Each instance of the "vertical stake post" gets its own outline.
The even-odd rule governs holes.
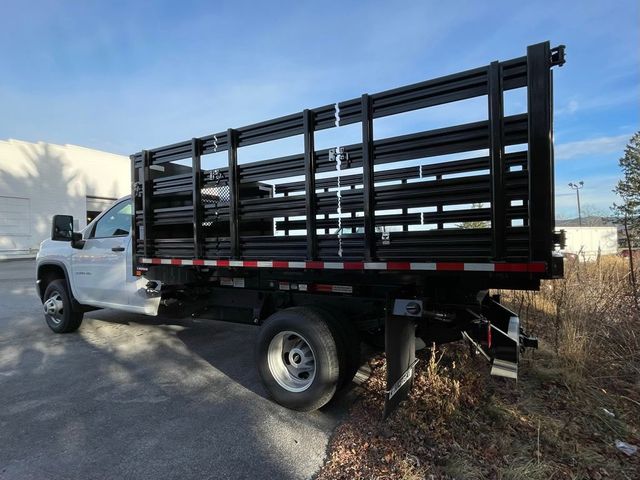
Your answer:
[[[313,260],[317,259],[318,249],[317,241],[316,214],[317,210],[316,206],[317,202],[315,181],[316,161],[314,138],[315,123],[313,111],[306,109],[303,112],[304,148],[305,188],[306,233],[307,239],[307,260]]]
[[[555,224],[553,195],[554,189],[552,129],[552,88],[551,55],[549,42],[545,42],[527,47],[527,83],[528,105],[528,151],[529,197],[528,206],[531,261],[546,261],[549,266],[552,260],[553,243],[552,235]]]
[[[202,183],[201,156],[201,141],[197,138],[192,138],[192,193],[193,215],[193,231],[194,253],[195,258],[203,258],[204,254],[203,249],[204,244],[203,231],[203,207],[201,195]]]
[[[151,227],[149,217],[151,213],[151,205],[152,183],[150,167],[150,160],[151,158],[149,150],[142,150],[142,193],[143,215],[143,247],[144,257],[149,258],[151,255],[151,248],[149,244],[152,240],[151,231],[150,233]]]
[[[236,259],[240,257],[239,224],[239,176],[237,160],[237,135],[235,129],[227,129],[228,158],[229,178],[229,194],[230,198],[229,205],[230,241],[231,258]]]
[[[492,255],[494,260],[501,260],[504,255],[504,247],[506,232],[506,215],[504,191],[504,177],[505,173],[504,156],[504,133],[503,128],[504,118],[503,95],[501,64],[496,61],[490,64],[488,72],[488,100],[490,147],[491,189],[491,217],[492,239]]]
[[[364,224],[365,246],[364,256],[366,261],[373,261],[376,257],[375,216],[374,173],[373,134],[373,110],[371,98],[368,94],[363,94],[361,100],[362,124],[362,144],[363,178],[364,212]]]

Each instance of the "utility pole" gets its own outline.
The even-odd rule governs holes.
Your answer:
[[[582,181],[576,182],[578,183],[571,182],[568,184],[570,188],[574,189],[576,191],[578,212],[579,224],[580,228],[582,226],[581,213],[580,201],[579,190],[584,187],[584,182]]]

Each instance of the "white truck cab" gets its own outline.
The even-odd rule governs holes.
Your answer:
[[[143,277],[133,275],[131,227],[132,223],[132,201],[128,196],[120,199],[96,218],[79,233],[72,232],[73,217],[58,214],[53,221],[51,238],[42,242],[36,258],[36,274],[38,291],[43,302],[47,323],[55,332],[65,332],[77,329],[82,319],[82,312],[97,308],[113,308],[125,311],[156,316],[161,297],[148,295],[146,291],[147,280]]]

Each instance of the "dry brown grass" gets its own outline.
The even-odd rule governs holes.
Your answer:
[[[382,421],[384,381],[384,356],[371,360],[372,375],[346,421],[337,429],[331,442],[326,463],[317,476],[318,480],[353,479],[597,479],[637,479],[640,471],[640,453],[630,458],[619,452],[613,444],[618,439],[640,446],[640,320],[631,297],[624,259],[602,258],[593,263],[567,262],[565,280],[544,283],[540,292],[502,292],[504,301],[520,314],[526,328],[541,337],[541,349],[523,356],[518,384],[489,376],[482,357],[470,357],[465,344],[451,344],[442,349],[421,352],[411,397],[386,421]]]
[[[565,279],[544,282],[539,292],[504,292],[503,300],[519,313],[525,326],[551,345],[574,380],[617,379],[633,383],[640,375],[640,314],[635,308],[630,286],[626,259],[610,256],[600,258],[592,262],[581,261],[577,258],[565,261]]]

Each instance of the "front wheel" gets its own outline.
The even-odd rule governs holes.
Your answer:
[[[329,325],[329,321],[323,313],[315,309],[303,307],[294,307],[277,312],[268,318],[260,329],[256,351],[259,372],[266,387],[276,402],[288,408],[301,411],[309,411],[317,409],[329,402],[337,390],[340,377],[340,365],[337,341]]]
[[[83,319],[83,312],[74,311],[67,287],[66,281],[59,279],[53,281],[48,284],[43,297],[43,305],[45,320],[48,326],[56,333],[67,333],[72,332],[78,329]]]

